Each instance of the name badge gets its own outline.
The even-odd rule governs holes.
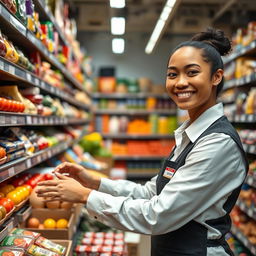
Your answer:
[[[164,172],[163,176],[169,179],[171,179],[175,173],[176,171],[176,170],[170,167],[166,167]]]

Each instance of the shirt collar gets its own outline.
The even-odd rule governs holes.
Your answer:
[[[208,109],[204,112],[190,125],[186,128],[185,127],[185,131],[188,137],[193,144],[197,138],[213,123],[222,116],[224,115],[223,104],[221,103],[219,103],[215,105]],[[188,122],[187,121],[185,125],[187,125]]]

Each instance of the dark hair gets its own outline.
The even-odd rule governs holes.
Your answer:
[[[223,31],[211,28],[209,28],[204,32],[202,32],[198,33],[191,38],[190,41],[186,41],[179,44],[173,51],[173,53],[180,48],[186,46],[191,46],[200,49],[202,49],[203,53],[202,58],[203,56],[204,61],[211,64],[211,76],[219,69],[223,69],[224,67],[223,62],[221,56],[223,56],[229,53],[231,49],[231,43],[227,37],[226,38]],[[224,84],[224,78],[222,78],[222,80],[218,85],[216,94],[218,95],[222,89]]]

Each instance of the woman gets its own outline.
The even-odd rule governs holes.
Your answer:
[[[92,216],[108,225],[119,229],[152,235],[151,256],[162,256],[190,255],[199,256],[218,256],[233,255],[226,242],[224,237],[230,228],[230,219],[229,214],[235,203],[248,168],[245,154],[238,136],[235,130],[230,124],[223,113],[223,107],[221,103],[217,104],[216,99],[223,86],[223,63],[221,57],[230,51],[231,46],[229,41],[220,30],[207,29],[207,31],[197,34],[189,41],[182,43],[175,48],[169,59],[166,83],[167,92],[178,107],[188,111],[189,119],[175,131],[176,146],[164,163],[162,168],[157,176],[153,178],[143,186],[129,181],[102,179],[91,177],[83,167],[74,164],[64,163],[57,167],[55,172],[59,180],[41,182],[37,191],[38,195],[60,200],[85,203],[88,211]]]

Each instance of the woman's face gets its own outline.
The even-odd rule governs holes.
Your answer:
[[[216,88],[218,84],[222,79],[223,71],[219,70],[211,77],[211,67],[209,63],[205,62],[202,56],[202,50],[189,46],[184,46],[173,53],[169,60],[167,74],[166,84],[167,92],[180,109],[188,110],[190,119],[195,119],[207,109],[216,104]]]

